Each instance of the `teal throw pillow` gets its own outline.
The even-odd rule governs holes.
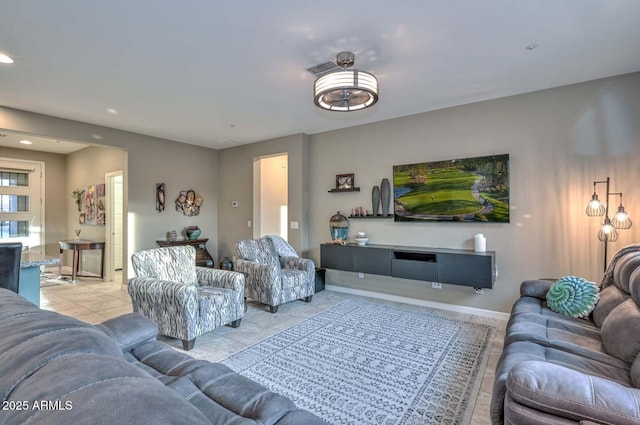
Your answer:
[[[558,280],[552,285],[547,293],[546,298],[548,306],[554,311],[572,317],[580,317],[587,316],[594,308],[599,299],[598,289],[595,283],[579,277],[573,276],[564,276]]]

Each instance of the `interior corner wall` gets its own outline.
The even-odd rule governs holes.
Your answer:
[[[207,248],[213,258],[218,258],[217,242],[218,236],[218,208],[217,177],[218,152],[211,149],[80,122],[0,106],[0,129],[72,141],[90,143],[126,149],[126,168],[123,175],[125,222],[124,234],[125,256],[129,262],[128,267],[123,270],[123,281],[133,274],[130,263],[131,254],[138,250],[156,247],[155,240],[167,239],[167,232],[174,229],[180,232],[189,225],[198,225],[202,230],[202,238],[209,238]],[[181,190],[195,189],[204,200],[199,216],[187,217],[175,210],[174,202]],[[163,213],[156,212],[156,183],[166,183],[166,209]],[[63,197],[71,199],[71,194],[65,192]]]
[[[308,150],[309,136],[299,134],[226,149],[219,151],[219,183],[218,187],[220,204],[219,213],[221,225],[220,229],[219,248],[222,256],[235,256],[235,245],[238,241],[253,238],[253,229],[247,225],[253,218],[253,180],[254,160],[260,157],[286,153],[288,157],[288,221],[298,221],[299,229],[293,229],[289,226],[289,242],[299,252],[306,254],[309,248],[308,243],[309,218],[308,207],[308,187],[309,183]],[[232,207],[232,201],[238,201],[238,207]]]
[[[447,285],[433,290],[430,283],[368,275],[361,279],[354,273],[331,271],[327,272],[327,283],[357,289],[364,289],[508,313],[519,292],[519,284],[526,279],[576,275],[599,281],[603,271],[603,244],[595,237],[603,219],[586,217],[585,208],[591,197],[594,181],[611,177],[611,191],[624,193],[625,207],[636,224],[630,230],[619,230],[619,241],[609,244],[609,257],[620,248],[640,240],[640,75],[636,73],[436,111],[312,135],[310,146],[310,247],[313,260],[320,262],[320,244],[330,240],[329,219],[338,210],[348,215],[356,205],[371,209],[371,189],[386,177],[392,182],[392,165],[500,154],[510,154],[510,224],[437,222],[421,223],[394,222],[388,219],[349,219],[349,233],[352,238],[358,230],[366,232],[370,243],[463,249],[473,249],[473,236],[477,233],[486,234],[488,250],[496,251],[498,275],[496,288],[478,296],[470,287]],[[327,193],[335,184],[335,175],[355,172],[355,185],[361,187],[361,192]],[[617,198],[612,198],[612,208],[617,207]],[[600,186],[598,194],[604,196],[604,188]]]
[[[66,156],[62,154],[42,152],[30,150],[0,147],[0,157],[43,162],[45,173],[45,192],[44,196],[45,212],[45,224],[44,233],[45,245],[44,253],[49,256],[58,256],[59,252],[58,240],[66,239],[67,234],[66,229],[67,214],[66,213],[67,201],[71,199],[70,193],[67,193],[65,185],[66,167]]]
[[[105,174],[111,172],[125,170],[126,166],[126,152],[122,149],[90,146],[66,155],[67,168],[65,190],[66,212],[66,234],[64,239],[71,239],[75,237],[74,229],[81,229],[80,239],[107,241],[105,225],[79,224],[79,215],[88,212],[83,202],[82,210],[78,211],[76,201],[69,195],[76,189],[85,190],[84,195],[88,195],[87,188],[91,185],[102,184],[106,185]],[[100,252],[92,250],[82,253],[81,263],[84,271],[99,274],[100,270]],[[72,251],[66,251],[64,261],[66,266],[72,266]],[[103,203],[106,198],[102,198]]]

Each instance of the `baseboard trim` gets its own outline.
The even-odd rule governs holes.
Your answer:
[[[470,307],[437,302],[435,301],[417,299],[377,292],[351,288],[329,284],[326,284],[325,289],[333,291],[374,298],[403,303],[416,305],[469,314],[502,320],[509,320],[510,314],[506,313]]]

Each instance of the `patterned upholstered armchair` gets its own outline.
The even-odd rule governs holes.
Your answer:
[[[280,304],[299,299],[310,302],[315,291],[315,265],[312,260],[300,258],[292,247],[283,239],[278,236],[267,236],[259,239],[239,241],[236,246],[238,257],[235,264],[235,270],[245,273],[245,292],[247,297],[268,305],[272,313],[276,313]]]
[[[160,334],[175,338],[181,339],[185,350],[192,350],[197,337],[216,328],[229,324],[234,327],[238,327],[245,312],[244,283],[244,275],[236,272],[195,266],[196,251],[193,246],[173,246],[140,251],[133,254],[132,262],[136,277],[129,279],[128,290],[132,300],[133,310],[149,318],[158,325]]]

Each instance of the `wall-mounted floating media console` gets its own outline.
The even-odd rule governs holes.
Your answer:
[[[343,246],[336,244],[327,243],[321,245],[321,267],[338,270],[379,275],[480,288],[494,289],[496,276],[495,251],[489,251],[480,253],[470,250],[447,249],[388,245],[368,245],[364,246],[350,245]]]

